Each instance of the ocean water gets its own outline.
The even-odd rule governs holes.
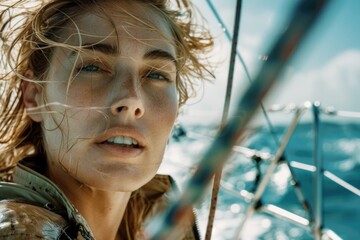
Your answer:
[[[360,163],[360,122],[329,121],[321,121],[319,133],[321,150],[321,157],[326,175],[331,177],[335,176],[355,187],[355,194],[327,177],[323,176],[323,191],[321,195],[323,200],[322,210],[323,227],[332,231],[343,239],[359,239],[360,233]],[[313,125],[310,121],[298,125],[285,150],[284,156],[291,167],[291,173],[287,163],[278,164],[261,198],[261,203],[274,205],[307,219],[313,219],[314,213],[315,190],[314,186],[315,176],[313,171],[314,159],[314,136]],[[268,170],[269,161],[262,160],[257,163],[245,154],[234,152],[224,168],[212,239],[221,240],[234,239],[241,223],[244,219],[244,214],[249,206],[249,202],[240,195],[243,191],[252,192],[257,188],[256,179],[261,179]],[[165,172],[173,175],[182,189],[186,187],[187,181],[196,168],[197,163],[203,153],[208,147],[216,133],[216,128],[210,126],[190,125],[177,130],[168,148],[165,161],[161,169]],[[301,240],[314,239],[311,229],[271,215],[258,211],[246,220],[241,236],[244,240],[267,239],[297,239]],[[254,149],[263,153],[274,154],[278,148],[273,136],[266,127],[253,129],[241,146],[247,149]],[[205,233],[210,197],[210,186],[202,202],[196,205],[196,211],[198,215],[198,224],[203,237]],[[310,206],[310,212],[306,211],[300,203],[291,182],[293,176],[297,179],[304,197]],[[281,140],[287,125],[275,125],[276,136]]]

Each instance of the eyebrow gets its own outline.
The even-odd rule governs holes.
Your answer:
[[[84,44],[82,47],[83,49],[97,51],[106,54],[111,55],[115,55],[119,53],[118,48],[112,45],[108,44],[100,43],[96,43],[98,44]],[[168,52],[160,49],[154,49],[156,50],[151,50],[145,53],[144,58],[147,59],[160,59],[170,61],[174,63],[176,65],[177,62],[174,56]],[[77,52],[72,50],[71,55],[73,55]]]
[[[174,56],[168,52],[160,49],[154,49],[156,50],[152,50],[145,53],[144,58],[147,59],[160,59],[170,61],[174,63],[176,65],[177,62]]]
[[[85,44],[80,47],[83,49],[96,51],[109,55],[114,55],[118,54],[118,48],[110,44],[108,44],[100,43],[92,44],[88,43],[90,44]],[[72,50],[71,55],[73,55],[78,51],[73,51]]]

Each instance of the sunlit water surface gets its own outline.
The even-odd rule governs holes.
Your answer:
[[[258,173],[255,162],[241,154],[234,154],[228,161],[223,172],[222,187],[220,191],[212,239],[221,240],[234,239],[250,203],[237,194],[242,190],[253,192],[256,187],[255,179]],[[360,125],[355,123],[337,123],[330,122],[321,124],[320,133],[320,138],[322,149],[322,156],[324,169],[360,189]],[[170,143],[166,154],[166,158],[161,170],[174,176],[182,190],[186,187],[187,181],[195,169],[198,162],[217,130],[209,126],[184,126],[185,133],[175,134],[175,138]],[[324,177],[323,186],[323,220],[325,228],[330,229],[343,239],[357,239],[360,235],[360,197],[355,194]],[[241,233],[242,239],[248,240],[257,239],[297,239],[301,240],[314,239],[310,229],[257,211],[252,217],[248,219]],[[304,218],[309,218],[309,214],[300,204],[291,183],[291,175],[287,164],[279,164],[270,181],[261,199],[262,204],[272,204],[285,209]],[[288,162],[313,165],[314,161],[313,155],[314,137],[312,123],[303,123],[298,126],[285,151],[285,155]],[[267,129],[256,129],[241,146],[274,154],[277,148],[272,136]],[[292,167],[294,175],[299,182],[305,198],[314,209],[314,172]],[[210,187],[204,200],[196,206],[198,217],[198,224],[203,237],[205,233],[210,197]],[[261,177],[266,173],[269,163],[262,160],[260,165]],[[276,126],[276,132],[280,139],[286,128],[285,126]]]

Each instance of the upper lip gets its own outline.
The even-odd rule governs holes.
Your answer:
[[[102,143],[109,139],[109,138],[122,136],[127,137],[129,137],[135,139],[138,143],[140,147],[145,147],[146,145],[145,137],[139,131],[134,128],[128,127],[116,127],[108,129],[107,129],[105,133],[103,135],[96,139],[97,144],[98,143]]]

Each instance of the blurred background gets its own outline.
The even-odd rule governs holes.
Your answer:
[[[323,227],[333,230],[341,239],[356,239],[360,234],[359,224],[360,220],[360,101],[360,31],[358,27],[360,20],[360,0],[332,0],[287,65],[279,80],[264,101],[264,109],[277,110],[268,112],[268,121],[260,108],[249,129],[249,134],[241,144],[242,151],[235,151],[224,168],[212,239],[234,239],[249,203],[242,195],[242,191],[253,192],[257,186],[256,179],[260,178],[268,171],[269,161],[255,162],[250,151],[257,151],[270,155],[275,154],[287,128],[294,116],[294,110],[298,107],[302,107],[306,101],[321,103],[319,138],[320,157],[325,170],[323,196]],[[210,57],[210,62],[216,62],[215,73],[216,79],[199,86],[199,94],[186,105],[179,119],[179,128],[175,129],[174,136],[168,147],[164,163],[159,171],[173,175],[183,190],[202,155],[216,134],[222,117],[227,83],[231,45],[226,33],[233,34],[236,0],[193,0],[194,3],[204,17],[215,38],[215,47]],[[310,108],[300,120],[285,150],[285,156],[288,164],[279,164],[274,173],[261,199],[263,203],[273,204],[306,219],[311,219],[316,199],[314,168],[314,124],[312,112]],[[251,78],[255,77],[260,66],[268,61],[267,53],[273,42],[283,31],[298,0],[243,0],[240,20],[238,52],[242,57]],[[314,239],[310,229],[263,213],[256,213],[247,220],[241,235],[245,239]],[[244,67],[237,57],[232,92],[229,117],[233,116],[235,103],[250,83]],[[196,206],[201,234],[204,238],[211,191],[210,187],[203,201]],[[304,196],[311,206],[310,214],[299,203],[292,184],[293,176],[299,181]]]
[[[288,64],[283,76],[264,103],[268,106],[275,103],[286,104],[292,103],[301,104],[306,101],[320,100],[324,106],[332,106],[339,110],[360,111],[360,103],[357,97],[360,90],[360,32],[358,27],[360,6],[360,1],[354,0],[334,0],[329,3],[324,12],[307,37],[301,44],[293,59]],[[231,46],[231,42],[227,39],[224,29],[228,29],[229,33],[233,34],[236,0],[221,1],[217,0],[193,0],[195,4],[206,19],[216,39],[216,45],[211,60],[219,65],[215,68],[216,78],[213,84],[206,84],[197,98],[190,102],[182,119],[191,121],[195,121],[194,115],[202,116],[202,121],[210,121],[215,122],[219,120],[224,103]],[[241,13],[238,51],[242,56],[251,77],[255,76],[258,67],[266,61],[267,51],[275,40],[287,25],[287,21],[297,1],[279,0],[243,0]],[[237,58],[232,97],[233,102],[237,101],[239,96],[249,83],[243,68]],[[209,3],[213,5],[225,25],[220,24],[211,10]]]

